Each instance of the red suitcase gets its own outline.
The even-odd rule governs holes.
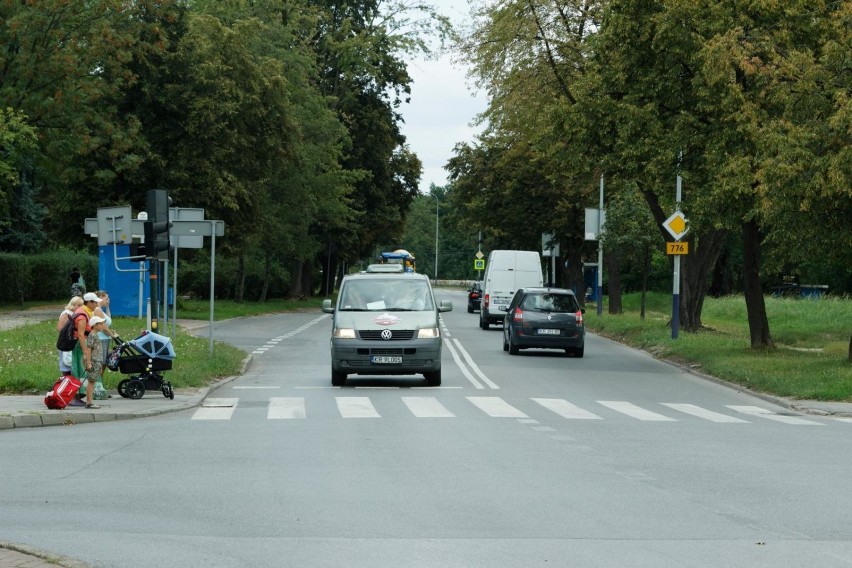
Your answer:
[[[47,393],[44,400],[45,405],[50,409],[64,409],[70,403],[81,387],[81,381],[71,375],[67,375],[59,378],[54,385],[52,390]]]

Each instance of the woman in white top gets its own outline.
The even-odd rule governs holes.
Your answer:
[[[60,332],[68,320],[83,303],[82,297],[78,296],[73,296],[60,315],[57,324],[57,332]],[[62,374],[66,375],[71,373],[71,352],[58,351],[59,357],[59,369]]]
[[[110,302],[109,296],[104,290],[100,290],[94,293],[100,300],[93,312],[93,317],[98,316],[104,320],[97,334],[97,338],[100,342],[102,346],[102,359],[101,366],[105,367],[110,348],[110,343],[112,339],[116,334],[110,328],[112,321],[109,302]],[[103,384],[103,374],[101,372],[96,376],[93,388],[93,399],[98,400],[103,400],[111,397]],[[81,392],[85,392],[81,386]]]

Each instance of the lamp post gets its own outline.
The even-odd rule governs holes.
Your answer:
[[[436,199],[436,217],[435,240],[435,273],[434,278],[437,282],[438,270],[438,265],[439,227],[439,200],[437,195],[430,192],[429,196],[430,195]]]

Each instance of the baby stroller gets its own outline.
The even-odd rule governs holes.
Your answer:
[[[111,351],[108,357],[107,365],[110,370],[117,371],[130,377],[119,382],[117,389],[119,394],[124,398],[137,399],[142,398],[147,390],[161,390],[164,396],[170,399],[174,399],[174,392],[170,382],[166,381],[160,372],[172,369],[172,364],[175,354],[170,338],[151,332],[144,332],[141,336],[126,342],[119,337],[115,337],[117,347]]]

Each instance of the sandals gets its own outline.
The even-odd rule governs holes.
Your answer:
[[[98,409],[102,408],[98,405],[91,403],[90,404],[86,404],[85,408],[88,409]]]

